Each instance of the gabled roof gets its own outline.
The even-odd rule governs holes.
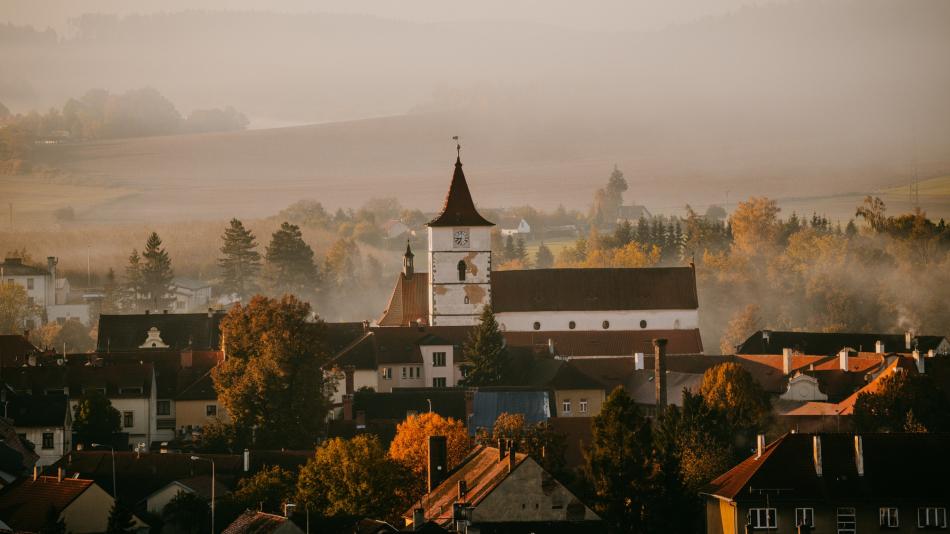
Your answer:
[[[408,412],[423,413],[429,411],[430,401],[432,411],[444,417],[450,417],[465,422],[467,418],[465,403],[465,391],[461,389],[443,388],[397,388],[390,392],[358,391],[354,393],[353,409],[364,413],[366,420],[390,420],[401,422],[406,418]]]
[[[149,363],[142,364],[130,362],[103,366],[51,365],[32,367],[24,367],[5,370],[3,380],[19,392],[30,392],[39,396],[47,390],[69,388],[70,397],[80,397],[85,390],[104,388],[108,398],[147,398],[151,392],[153,372],[153,365]]]
[[[217,400],[217,396],[212,375],[212,370],[209,370],[194,381],[175,396],[175,401],[204,400]]]
[[[543,311],[583,311],[672,309],[693,310],[698,308],[698,302],[694,269],[690,267],[656,267],[652,268],[578,268],[493,271],[491,278],[492,307],[495,313]]]
[[[426,225],[433,227],[458,226],[494,226],[494,224],[483,218],[476,209],[463,172],[460,158],[457,158],[451,183],[441,213]]]
[[[293,524],[288,518],[282,516],[256,511],[248,510],[242,514],[233,522],[221,532],[224,534],[268,534],[273,532],[288,523]],[[298,532],[299,527],[294,526]]]
[[[396,283],[388,305],[382,315],[376,323],[380,326],[415,326],[420,319],[423,324],[428,324],[428,273],[413,273],[410,278],[401,273],[397,276]]]
[[[15,427],[20,428],[55,427],[65,427],[68,416],[68,400],[66,395],[17,395],[8,402],[6,409],[7,418],[12,419]]]
[[[0,366],[9,367],[17,367],[26,364],[28,356],[32,354],[37,354],[41,351],[29,342],[26,337],[16,334],[5,335],[0,335]]]
[[[5,487],[0,493],[0,519],[17,532],[39,532],[46,522],[50,506],[59,514],[84,492],[95,484],[92,480],[66,478],[59,480],[55,477],[40,476],[37,480],[26,478]]]
[[[97,347],[96,351],[101,353],[131,351],[146,351],[155,349],[140,349],[141,345],[145,342],[149,329],[154,327],[158,329],[162,340],[169,348],[178,350],[188,347],[198,351],[215,350],[220,349],[220,321],[225,316],[222,312],[189,314],[157,313],[126,315],[101,315],[99,321]]]
[[[855,438],[853,434],[817,434],[821,444],[822,477],[817,475],[814,462],[813,439],[816,434],[786,434],[767,446],[760,459],[753,455],[717,478],[703,489],[703,493],[723,499],[736,501],[765,500],[761,493],[749,491],[754,488],[784,488],[780,495],[771,498],[793,500],[806,499],[812,502],[852,502],[856,500],[875,502],[946,502],[950,497],[950,487],[945,482],[950,476],[950,462],[945,461],[946,452],[950,446],[950,434],[914,434],[862,434],[864,476],[857,473]]]
[[[499,460],[499,450],[494,447],[479,446],[451,471],[443,482],[410,508],[409,518],[413,509],[420,507],[425,510],[425,519],[443,525],[453,522],[453,504],[458,501],[458,488],[460,480],[465,480],[466,488],[465,502],[472,506],[476,506],[488,496],[509,474],[509,461],[508,452]],[[528,459],[526,454],[515,452],[515,468]]]
[[[339,352],[332,362],[338,366],[352,365],[359,369],[375,369],[377,365],[396,364],[423,364],[420,347],[424,344],[443,344],[456,346],[455,357],[457,363],[465,358],[461,349],[473,327],[469,326],[407,326],[405,327],[373,327],[365,334]]]
[[[911,348],[907,348],[905,333],[893,334],[869,333],[836,333],[814,332],[757,331],[737,347],[737,354],[782,354],[784,348],[789,348],[801,354],[823,356],[831,356],[846,348],[859,352],[869,352],[875,350],[876,341],[883,341],[885,351],[911,352],[915,347],[922,353],[932,350],[939,353],[950,351],[950,343],[945,336],[912,336]]]
[[[5,258],[0,265],[4,276],[47,276],[50,274],[48,269],[24,264],[21,258]]]
[[[210,283],[186,277],[178,276],[172,279],[171,285],[173,286],[191,290],[197,290],[211,287]]]
[[[212,494],[211,490],[213,476],[206,474],[194,476],[182,479],[176,480],[155,492],[161,491],[170,485],[177,486],[193,493],[207,500],[211,500]],[[216,496],[223,496],[230,492],[230,489],[219,480],[214,480],[214,484]]]

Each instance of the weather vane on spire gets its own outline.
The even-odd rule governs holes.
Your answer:
[[[457,149],[459,160],[460,158],[460,148],[459,136],[456,135],[451,138],[456,141],[457,145]]]

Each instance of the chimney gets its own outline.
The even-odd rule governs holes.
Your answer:
[[[884,354],[885,352],[885,346],[883,342],[884,341],[879,340],[875,342],[875,353],[880,354]]]
[[[62,482],[63,478],[63,468],[61,467],[57,469],[57,482]]]
[[[36,466],[35,464],[33,471],[33,480],[34,482],[38,480],[39,476],[39,466]]]
[[[353,394],[344,394],[342,398],[343,412],[343,420],[348,421],[353,420]]]
[[[447,440],[446,436],[429,436],[428,445],[428,493],[430,493],[442,483],[445,479],[447,471]]]
[[[424,509],[420,508],[413,509],[413,530],[418,530],[422,527],[425,522],[424,513],[425,513]]]
[[[912,356],[916,364],[917,369],[919,374],[925,374],[925,361],[922,355],[918,349],[913,349]]]
[[[555,356],[555,346],[554,341],[552,338],[548,338],[548,346],[549,354],[553,356],[554,354]]]
[[[467,487],[465,479],[460,479],[458,482],[458,499],[457,497],[458,502],[463,502],[467,492]]]
[[[510,441],[508,460],[508,472],[511,473],[514,469],[516,465],[516,455],[517,443],[513,440]]]
[[[355,387],[354,384],[355,370],[355,366],[349,365],[342,367],[345,375],[345,394],[350,395],[354,394]]]
[[[816,475],[820,478],[822,475],[822,461],[821,440],[819,435],[813,435],[813,458]]]
[[[498,461],[500,462],[504,460],[505,454],[505,441],[499,437],[498,441],[497,446],[499,453]]]
[[[208,318],[212,318],[213,316],[213,308],[209,307],[207,310],[207,316]]]
[[[771,332],[770,330],[762,330],[761,332],[763,341],[765,345],[769,345]]]
[[[643,352],[639,352],[634,354],[635,362],[635,370],[645,370],[645,356]]]
[[[864,467],[863,444],[863,438],[859,435],[855,435],[854,438],[855,456],[856,468],[858,476],[864,476]]]
[[[840,370],[844,371],[848,371],[849,367],[848,362],[849,355],[848,354],[848,349],[842,349],[839,353],[839,366]]]
[[[909,330],[905,332],[905,349],[909,351],[912,347],[913,333]]]
[[[366,423],[365,419],[366,415],[364,410],[355,411],[355,416],[356,426],[359,430],[366,427]]]
[[[244,449],[243,454],[243,470],[246,474],[250,469],[250,453],[249,449]]]
[[[653,339],[654,353],[655,360],[654,365],[656,396],[656,412],[658,416],[665,408],[667,399],[666,382],[666,349],[667,339],[661,338]]]
[[[756,440],[757,445],[756,452],[756,459],[759,459],[763,455],[766,444],[765,441],[765,434],[758,434]]]
[[[784,375],[790,375],[792,371],[792,358],[793,352],[791,348],[783,348],[782,358],[783,370]]]

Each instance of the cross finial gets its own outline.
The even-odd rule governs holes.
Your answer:
[[[460,145],[459,136],[455,135],[452,139],[456,141],[457,145],[457,153],[459,160],[460,158]]]

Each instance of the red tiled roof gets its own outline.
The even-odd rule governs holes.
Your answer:
[[[386,309],[378,320],[378,326],[415,326],[418,319],[424,324],[428,324],[428,273],[413,273],[410,278],[401,273],[397,277],[396,283],[388,305]]]
[[[442,211],[437,217],[427,224],[431,227],[458,226],[494,226],[494,224],[483,218],[476,209],[463,172],[460,158],[458,158],[455,165],[455,169]]]
[[[16,482],[0,491],[0,519],[16,531],[39,532],[45,523],[51,505],[58,514],[95,483],[91,480],[66,478],[60,481],[55,477],[40,476],[36,481],[29,477]]]
[[[445,481],[409,509],[408,517],[412,517],[412,510],[421,506],[425,511],[425,519],[444,526],[453,522],[453,504],[458,501],[458,481],[465,480],[467,490],[464,501],[473,506],[478,504],[488,495],[507,477],[509,461],[508,454],[499,462],[499,450],[494,447],[480,446],[449,474]],[[526,459],[527,455],[516,452],[515,457],[516,468]]]

